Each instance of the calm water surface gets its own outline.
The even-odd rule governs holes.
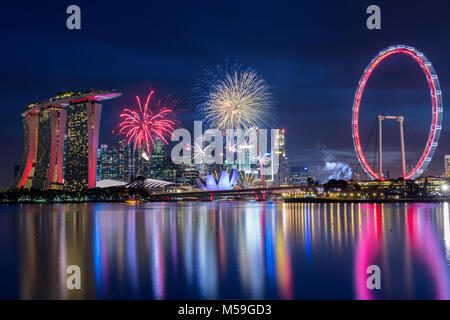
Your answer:
[[[195,203],[151,203],[133,206],[122,204],[89,204],[0,206],[0,298],[26,299],[231,299],[385,299],[389,298],[448,299],[450,295],[450,220],[448,204],[296,204],[244,202],[199,202]],[[82,273],[82,290],[67,290],[66,285],[66,268],[70,265],[79,265]],[[378,265],[381,270],[381,290],[367,290],[367,267],[371,265]]]

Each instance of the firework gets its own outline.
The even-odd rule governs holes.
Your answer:
[[[258,186],[258,181],[255,177],[255,173],[250,174],[246,172],[242,173],[243,172],[239,171],[239,179],[237,185],[238,188],[247,189],[254,188]]]
[[[218,171],[216,170],[214,170],[211,175],[213,176],[216,181],[218,181],[220,177]],[[224,168],[227,170],[224,170],[228,172],[228,168]]]
[[[205,71],[205,78],[198,81],[197,86],[194,90],[194,101],[197,114],[204,120],[209,127],[216,128],[220,130],[241,128],[245,129],[249,129],[253,127],[259,128],[263,128],[267,126],[272,122],[274,113],[274,106],[271,93],[268,86],[263,78],[261,78],[257,71],[250,68],[243,70],[240,65],[234,64],[232,67],[223,69],[218,65],[216,71],[208,70]]]
[[[266,155],[259,155],[257,159],[258,163],[261,167],[269,165],[269,164],[271,161],[271,157]]]
[[[144,104],[142,105],[140,98],[136,96],[137,103],[139,108],[131,109],[125,108],[120,116],[122,120],[119,124],[119,134],[124,134],[127,138],[128,145],[134,141],[134,151],[137,147],[146,149],[146,154],[149,155],[154,146],[156,138],[167,144],[167,138],[170,137],[177,123],[174,117],[174,108],[178,102],[167,97],[165,101],[159,100],[155,103],[154,108],[150,108],[149,104],[154,91],[152,90],[148,95]]]
[[[227,141],[225,149],[230,152],[235,153],[241,151],[253,149],[251,148],[254,147],[249,141],[248,139],[244,139],[244,141],[239,143],[238,143],[234,141],[230,142],[231,141]]]
[[[198,143],[194,143],[196,144],[192,145],[192,149],[194,153],[193,159],[201,159],[202,162],[205,161],[205,160],[207,156],[207,152],[211,149],[211,145],[207,145],[207,146],[202,148],[202,146]]]
[[[236,143],[227,143],[227,145],[225,149],[228,151],[235,153],[239,151],[240,149],[239,145]]]

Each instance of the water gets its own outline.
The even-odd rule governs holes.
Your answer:
[[[150,203],[133,206],[122,204],[89,204],[0,206],[0,298],[21,299],[307,299],[448,299],[450,295],[449,269],[450,253],[450,220],[448,204],[294,204],[251,202],[198,202],[194,203]],[[66,286],[66,267],[77,264],[81,269],[81,290],[68,290]],[[367,267],[371,265],[379,265],[381,273],[381,290],[367,290]]]

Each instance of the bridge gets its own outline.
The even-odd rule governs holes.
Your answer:
[[[292,193],[302,191],[313,191],[314,186],[295,185],[297,186],[288,186],[266,187],[242,189],[222,190],[210,191],[206,190],[202,191],[176,192],[171,192],[153,193],[148,196],[148,200],[153,201],[182,201],[186,200],[193,201],[210,201],[223,199],[236,200],[247,200],[266,201],[271,199],[272,195],[279,195],[282,193]]]

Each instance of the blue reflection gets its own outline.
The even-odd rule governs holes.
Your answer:
[[[306,205],[305,210],[305,249],[307,261],[310,266],[311,262],[311,243],[310,224],[310,209],[309,211],[310,205]]]
[[[11,279],[15,274],[8,270],[19,270],[18,285],[11,281],[2,282],[7,286],[1,292],[18,292],[21,298],[37,298],[168,299],[253,299],[345,299],[434,298],[445,299],[449,297],[449,265],[450,221],[448,204],[396,204],[372,205],[334,204],[327,206],[254,202],[199,202],[195,203],[149,203],[133,206],[122,204],[39,206],[23,206],[21,214],[16,215],[14,206],[9,207],[10,213],[0,215],[0,223],[21,226],[16,230],[2,234],[1,249],[3,269]],[[65,263],[77,263],[83,271],[83,292],[78,296],[64,291]],[[367,278],[366,269],[368,264],[378,264],[383,271],[383,290],[366,296],[364,290]],[[18,242],[17,259],[8,256],[7,244]],[[311,257],[314,249],[314,265]]]
[[[271,283],[275,280],[275,261],[274,257],[273,230],[273,225],[270,220],[274,217],[270,214],[266,216],[266,223],[264,231],[265,237],[265,251],[266,273],[268,278]]]
[[[102,288],[103,290],[102,281],[102,248],[100,228],[100,224],[99,217],[100,213],[95,211],[94,216],[94,244],[93,248],[94,256],[94,264],[95,280],[97,291],[99,299],[102,295]]]

